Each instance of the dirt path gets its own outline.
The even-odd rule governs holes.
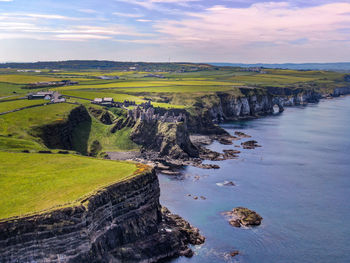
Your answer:
[[[141,156],[140,152],[136,151],[131,151],[127,152],[107,152],[107,153],[111,160],[130,160],[134,158],[139,158]]]

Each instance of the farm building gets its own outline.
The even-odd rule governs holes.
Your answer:
[[[46,91],[44,92],[31,93],[28,95],[28,99],[42,99],[51,100],[53,98],[54,92],[52,91]]]

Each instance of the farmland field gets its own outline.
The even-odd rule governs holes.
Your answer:
[[[8,74],[0,74],[0,82],[10,83],[17,84],[25,84],[37,82],[55,81],[59,81],[60,80],[59,78],[42,76],[32,75],[27,74],[19,75],[21,74],[16,75]]]

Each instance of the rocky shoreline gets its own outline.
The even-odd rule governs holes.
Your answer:
[[[238,158],[239,148],[246,149],[254,149],[262,146],[250,136],[237,130],[234,135],[230,135],[217,124],[221,122],[243,119],[257,118],[276,113],[273,106],[278,106],[278,113],[284,112],[284,107],[303,105],[310,103],[317,103],[322,99],[332,98],[350,93],[350,88],[336,88],[332,94],[322,94],[313,90],[307,91],[300,89],[282,89],[272,87],[267,89],[267,94],[255,89],[241,88],[242,93],[247,97],[236,97],[228,93],[218,92],[216,101],[208,111],[205,105],[201,105],[197,111],[198,117],[190,115],[184,110],[164,112],[162,118],[152,110],[143,111],[138,110],[128,115],[133,116],[132,140],[142,146],[141,152],[133,154],[127,159],[147,164],[155,168],[159,172],[170,175],[179,175],[183,167],[190,165],[205,169],[220,169],[218,164],[203,164],[204,160],[219,161]],[[216,140],[223,145],[233,145],[233,149],[227,150],[223,153],[212,151],[206,147]],[[110,158],[116,160],[126,158],[121,158],[122,153],[107,153]],[[167,122],[171,115],[177,121]],[[240,145],[234,145],[234,141],[241,141]]]

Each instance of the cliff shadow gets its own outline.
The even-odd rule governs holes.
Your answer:
[[[72,134],[72,146],[73,150],[74,150],[81,153],[81,154],[86,155],[88,154],[88,141],[90,136],[92,121],[91,119],[80,123],[73,129]]]

